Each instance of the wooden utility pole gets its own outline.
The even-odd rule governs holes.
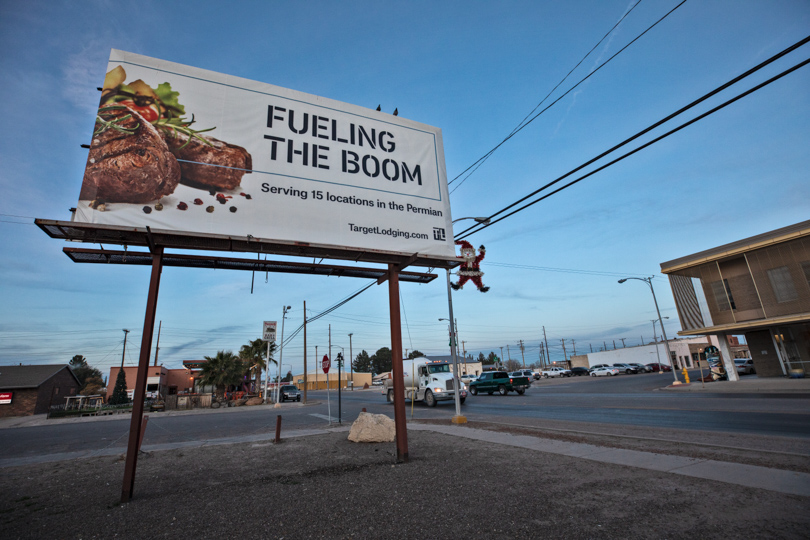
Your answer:
[[[307,377],[307,333],[306,324],[307,320],[306,305],[306,301],[303,301],[303,311],[304,315],[303,330],[304,352],[303,361],[303,378],[304,382],[303,385],[303,403],[306,404],[307,402],[307,386],[308,382]],[[317,347],[316,349],[316,365],[317,363]],[[269,357],[268,359],[268,368],[269,366]]]
[[[127,339],[127,334],[131,331],[127,329],[123,329],[124,334],[125,332],[125,337],[123,345],[122,359],[121,366],[122,370],[124,367],[125,355]]]
[[[159,329],[157,339],[155,355],[154,362],[153,366],[157,367],[159,348],[159,343],[162,324],[162,319],[159,323]]]
[[[519,340],[519,344],[521,352],[522,358],[522,362],[524,370],[525,368],[525,358],[524,349],[525,351],[523,340]]]
[[[615,338],[613,341],[614,346],[614,350],[616,350],[617,346],[616,348]]]
[[[626,338],[620,338],[620,340],[621,340],[623,344],[623,348],[626,348],[625,341]]]
[[[590,351],[592,353],[593,353],[593,349],[592,344],[589,343]]]
[[[546,334],[545,328],[543,325],[544,342],[545,344],[544,353],[546,357],[546,365],[548,366],[550,363],[550,351],[548,347],[547,337]]]
[[[564,355],[564,359],[567,363],[568,360],[566,351],[565,346],[565,342],[564,338],[561,338],[561,341]]]
[[[573,352],[573,356],[576,356],[576,350],[575,341],[574,339],[570,340],[572,341]]]

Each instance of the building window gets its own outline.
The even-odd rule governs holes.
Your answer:
[[[769,279],[777,301],[779,303],[789,302],[798,299],[798,295],[792,280],[788,266],[783,266],[767,270],[767,274]]]
[[[727,279],[723,279],[722,281],[717,281],[710,283],[710,286],[716,302],[718,306],[718,311],[727,311],[731,309],[736,309],[736,308]]]

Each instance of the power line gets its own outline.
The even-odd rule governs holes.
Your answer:
[[[452,184],[456,179],[481,161],[486,159],[500,147],[515,135],[571,92],[597,72],[662,21],[687,1],[683,0],[676,6],[637,36],[613,55],[607,60],[592,71],[550,104],[539,112],[537,114],[514,130],[506,137],[486,154],[480,158],[447,184]],[[451,192],[453,192],[463,184],[459,183]],[[463,183],[469,175],[461,182]]]
[[[514,207],[587,166],[618,149],[695,106],[785,55],[810,41],[810,35],[802,40],[735,78],[713,90],[689,104],[655,123],[588,161],[502,209],[489,216],[490,221],[486,224],[477,223],[461,232],[455,239],[461,239],[490,226],[602,170],[710,115],[746,96],[770,84],[805,65],[807,61],[800,63],[733,98],[637,148],[542,197],[493,221],[492,218]]]

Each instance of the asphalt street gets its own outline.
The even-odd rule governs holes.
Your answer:
[[[652,429],[674,433],[682,431],[780,437],[810,442],[810,397],[807,393],[791,394],[690,394],[659,391],[671,381],[672,374],[642,374],[605,378],[573,377],[568,379],[536,381],[523,397],[515,394],[468,396],[461,413],[472,421],[489,422],[512,422],[528,426],[550,425],[567,429],[634,429],[641,433]],[[282,417],[282,431],[325,427],[337,423],[340,410],[344,424],[350,424],[364,407],[369,412],[393,415],[393,407],[377,388],[342,392],[338,403],[338,392],[308,392],[308,403],[284,403],[280,409],[269,406],[198,411],[177,414],[151,413],[144,441],[147,445],[206,440],[274,432],[278,414]],[[18,429],[0,429],[0,459],[118,448],[124,449],[129,428],[129,416],[124,415],[81,421],[44,421],[39,425]],[[421,403],[407,404],[407,418],[415,420],[447,420],[456,413],[454,403],[448,400],[431,409]]]

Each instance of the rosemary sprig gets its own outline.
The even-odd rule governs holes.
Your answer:
[[[174,138],[176,138],[178,132],[186,135],[189,139],[179,149],[185,148],[193,139],[197,139],[205,145],[212,146],[211,142],[197,134],[215,130],[215,127],[202,130],[195,130],[189,127],[196,121],[193,113],[190,121],[186,121],[182,118],[174,117],[172,109],[166,106],[165,110],[167,117],[163,118],[162,104],[159,99],[155,101],[158,110],[158,120],[152,124],[157,128],[161,129]]]
[[[127,128],[120,124],[127,120],[132,118],[132,114],[130,113],[112,120],[106,120],[101,115],[105,113],[108,113],[113,110],[129,110],[124,106],[111,105],[100,108],[97,115],[96,124],[102,125],[93,132],[93,138],[109,129],[114,129],[120,132],[133,135],[140,126],[139,122],[134,128]]]

